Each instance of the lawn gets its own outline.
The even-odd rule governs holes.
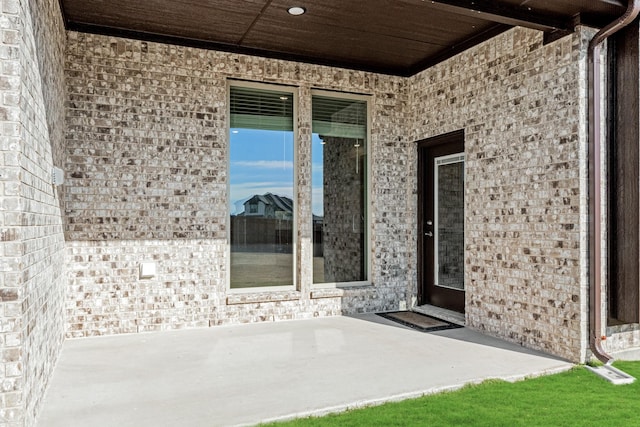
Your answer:
[[[615,366],[639,379],[633,384],[615,386],[582,367],[577,367],[567,372],[513,383],[498,381],[489,381],[478,385],[468,386],[460,390],[400,402],[381,405],[318,418],[307,418],[276,424],[279,426],[444,426],[636,426],[640,425],[640,362],[617,362]]]

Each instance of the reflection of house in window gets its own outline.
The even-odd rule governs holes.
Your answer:
[[[262,195],[253,195],[243,203],[244,209],[242,213],[231,216],[231,241],[234,252],[242,252],[293,253],[293,202],[291,198],[270,193],[266,193]]]
[[[292,88],[274,87],[251,83],[243,84],[236,82],[229,89],[229,190],[230,230],[230,289],[275,286],[294,286],[294,201],[290,198],[275,193],[290,195],[294,194],[295,170],[294,145],[295,123],[294,117],[295,93]]]
[[[250,216],[277,219],[292,220],[293,216],[293,202],[291,198],[285,196],[281,196],[270,193],[267,193],[263,195],[255,195],[246,201],[244,203],[244,212],[238,215],[241,216]]]

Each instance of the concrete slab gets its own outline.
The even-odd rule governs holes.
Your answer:
[[[68,340],[65,344],[39,417],[38,427],[167,426],[217,426],[250,425],[263,421],[336,411],[447,390],[491,378],[513,380],[569,369],[570,363],[477,333],[466,328],[429,333],[415,331],[374,315],[342,317],[197,329],[168,332]]]

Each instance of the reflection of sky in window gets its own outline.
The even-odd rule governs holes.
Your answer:
[[[323,193],[323,146],[319,134],[314,133],[312,136],[312,214],[319,216],[324,216]]]
[[[293,198],[294,157],[293,142],[293,132],[245,129],[231,129],[230,138],[230,198],[232,205],[231,214],[238,214],[244,211],[243,203],[254,195],[262,195],[268,192],[281,196]],[[319,134],[312,134],[312,213],[319,216],[323,216],[323,147]]]
[[[254,195],[262,195],[269,192],[276,195],[293,198],[293,164],[294,160],[293,147],[293,131],[276,131],[245,129],[231,129],[230,138],[230,198],[232,205],[231,214],[237,214],[244,211],[243,203]]]

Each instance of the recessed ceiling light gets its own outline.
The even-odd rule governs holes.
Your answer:
[[[288,9],[288,13],[292,15],[297,16],[304,14],[306,11],[307,10],[303,7],[297,6],[293,6],[295,7],[291,7]]]

